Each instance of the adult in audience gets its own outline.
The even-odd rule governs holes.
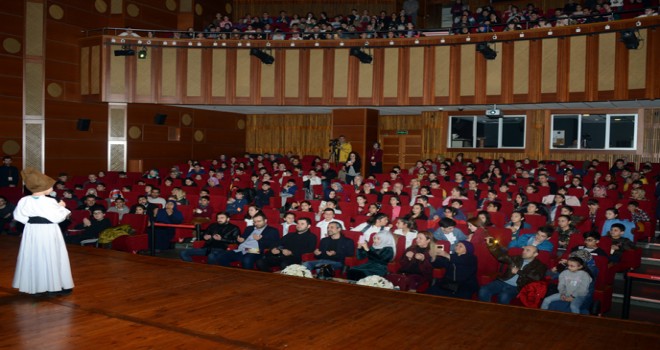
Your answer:
[[[170,200],[166,202],[166,203],[163,209],[158,209],[155,219],[155,223],[172,224],[181,224],[183,221],[183,214],[178,210],[176,201]],[[171,241],[175,233],[175,229],[171,227],[156,227],[154,231],[155,236],[153,239],[149,237],[149,245],[151,249],[152,240],[154,244],[153,248],[158,252],[161,250],[166,250],[171,248]],[[151,237],[152,231],[148,230]]]
[[[237,242],[240,243],[236,250],[227,251],[218,258],[218,263],[223,266],[228,266],[233,262],[241,262],[242,269],[252,269],[256,261],[262,258],[264,252],[278,246],[279,244],[279,234],[276,228],[267,225],[267,218],[261,211],[253,216],[252,220],[254,225],[247,227],[245,231],[241,236],[237,238]]]
[[[407,289],[416,290],[424,283],[430,283],[433,275],[433,262],[436,258],[436,252],[437,248],[434,241],[433,236],[430,232],[422,231],[416,235],[415,244],[408,247],[399,261],[400,268],[396,273],[405,275]],[[404,239],[402,236],[398,239]]]
[[[314,260],[303,263],[303,265],[311,271],[313,271],[323,265],[330,265],[335,271],[344,268],[345,258],[348,257],[354,256],[355,249],[355,245],[353,241],[342,234],[341,230],[342,228],[340,224],[336,222],[331,222],[327,227],[327,237],[321,239],[320,244],[318,249],[314,250],[314,256],[316,260]]]
[[[538,249],[533,246],[527,246],[523,248],[522,255],[516,256],[508,256],[505,251],[489,237],[487,243],[491,253],[500,262],[508,265],[505,271],[501,273],[496,280],[479,288],[479,300],[489,302],[493,296],[497,296],[498,303],[503,304],[509,304],[512,299],[519,293],[520,289],[531,282],[540,281],[545,275],[547,267],[537,259],[538,253]]]
[[[374,275],[383,276],[387,273],[387,264],[392,261],[395,255],[395,244],[393,236],[390,232],[378,232],[373,238],[373,243],[371,248],[366,241],[362,241],[358,244],[357,255],[357,259],[368,259],[366,263],[353,267],[347,271],[347,279],[356,281],[368,276]]]
[[[441,296],[454,297],[464,299],[471,299],[473,294],[477,292],[479,288],[477,281],[477,258],[474,254],[474,246],[469,241],[461,241],[456,244],[455,251],[450,254],[443,249],[438,248],[436,251],[437,256],[433,263],[433,267],[440,268],[444,268],[446,272],[442,278],[436,281],[427,291],[427,293]]]
[[[264,255],[264,258],[257,260],[256,264],[258,269],[265,272],[270,272],[271,267],[277,267],[283,269],[292,264],[300,264],[302,260],[302,255],[313,252],[317,243],[316,236],[310,232],[311,222],[310,218],[299,218],[297,221],[296,232],[286,235],[281,239],[278,247],[274,247]]]
[[[147,199],[149,203],[159,205],[163,208],[165,207],[166,201],[165,199],[160,196],[161,192],[159,188],[152,188]]]
[[[210,224],[203,234],[202,239],[206,242],[202,248],[191,248],[180,251],[180,256],[182,260],[191,262],[193,256],[207,256],[207,264],[218,264],[219,258],[227,249],[230,244],[236,244],[241,230],[235,225],[229,222],[229,217],[226,212],[221,212],[216,215],[216,222]]]

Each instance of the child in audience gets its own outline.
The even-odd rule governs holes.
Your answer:
[[[619,262],[621,259],[622,254],[626,251],[635,249],[634,243],[630,239],[623,237],[625,228],[623,224],[618,223],[614,223],[609,230],[609,235],[612,240],[612,244],[610,254],[611,257],[610,261],[614,263]]]
[[[547,310],[552,302],[560,300],[570,302],[570,311],[579,315],[581,306],[584,303],[589,292],[589,286],[592,280],[590,273],[585,268],[585,264],[583,260],[577,257],[570,257],[567,263],[567,269],[559,275],[559,286],[558,284],[559,293],[551,295],[545,298],[541,306],[541,309]]]

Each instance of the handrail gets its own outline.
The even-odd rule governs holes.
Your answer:
[[[642,280],[651,283],[660,283],[660,276],[656,275],[646,274],[631,272],[626,272],[624,276],[624,282],[625,280],[624,288],[623,301],[621,319],[629,319],[630,307],[631,301],[632,285],[634,280]]]

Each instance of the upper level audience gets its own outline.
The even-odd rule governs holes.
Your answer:
[[[424,36],[425,30],[439,31],[436,29],[418,27],[417,18],[419,6],[418,1],[406,1],[398,12],[388,13],[384,10],[377,13],[371,13],[367,10],[350,9],[350,13],[329,15],[325,10],[319,13],[308,12],[304,15],[283,10],[276,14],[265,12],[258,14],[246,14],[241,18],[234,21],[228,16],[217,12],[212,20],[202,28],[189,27],[187,31],[177,32],[145,32],[146,37],[170,37],[176,39],[225,39],[248,40],[252,39],[287,40],[367,39],[378,38],[408,38]],[[611,5],[609,1],[578,1],[568,0],[564,7],[543,9],[530,2],[522,9],[511,3],[504,11],[498,11],[491,3],[475,7],[464,4],[462,0],[455,0],[451,10],[452,19],[451,34],[461,34],[509,31],[548,27],[554,27],[610,21],[638,17],[657,16],[657,1],[654,8],[650,1],[638,0],[625,0],[622,6]],[[142,35],[137,31],[128,27],[120,36],[136,37]]]

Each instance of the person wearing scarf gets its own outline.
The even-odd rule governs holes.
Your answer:
[[[373,243],[370,248],[366,242],[358,244],[357,255],[357,259],[369,259],[366,263],[354,267],[348,270],[347,275],[347,279],[356,281],[368,276],[375,275],[384,276],[387,272],[387,264],[392,260],[395,255],[395,243],[394,238],[389,231],[379,231],[373,238]]]
[[[476,276],[477,270],[477,258],[474,254],[474,245],[465,239],[456,243],[455,251],[450,254],[441,249],[437,250],[438,257],[433,261],[433,267],[440,268],[445,268],[446,272],[442,279],[436,280],[434,284],[427,292],[429,294],[467,299],[471,299],[473,294],[478,291],[479,287]]]

